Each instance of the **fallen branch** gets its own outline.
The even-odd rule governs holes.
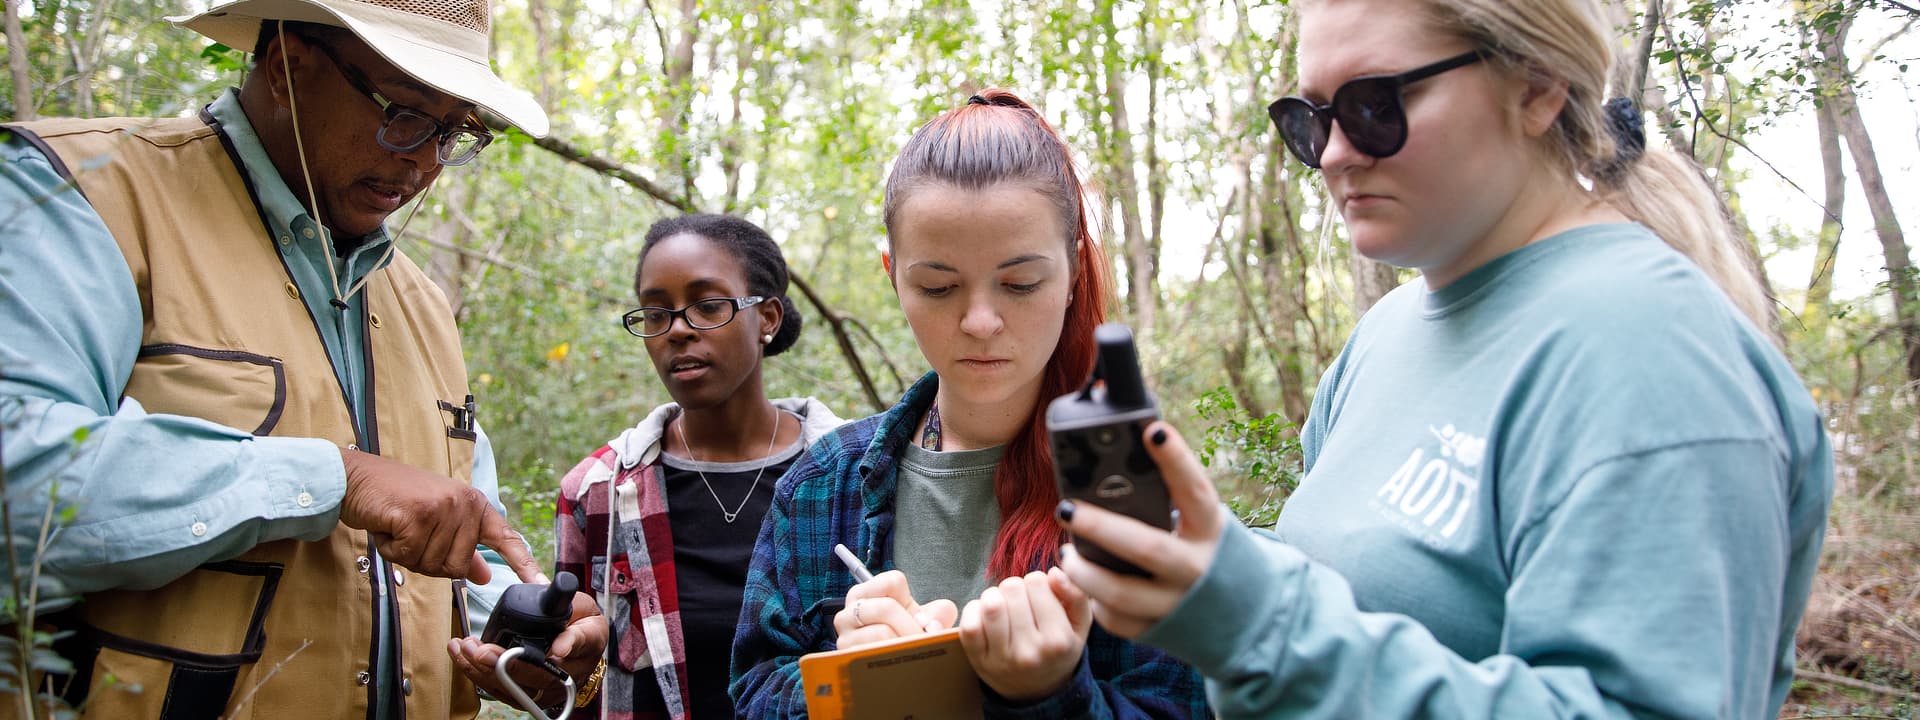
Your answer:
[[[1823,672],[1802,667],[1795,667],[1796,677],[1875,693],[1880,695],[1916,701],[1920,701],[1920,692],[1915,692]]]

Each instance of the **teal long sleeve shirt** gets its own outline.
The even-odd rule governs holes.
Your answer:
[[[0,139],[0,429],[19,562],[28,561],[49,496],[58,495],[56,521],[43,555],[42,606],[54,610],[91,591],[156,588],[207,562],[235,557],[258,544],[283,539],[322,540],[336,524],[346,482],[338,448],[323,438],[257,437],[197,418],[147,413],[136,400],[121,397],[141,343],[142,313],[131,273],[115,241],[84,198],[68,186],[39,151],[11,134]],[[294,281],[311,310],[357,423],[365,424],[368,383],[362,372],[359,313],[364,294],[356,293],[343,313],[328,304],[335,295],[318,226],[277,173],[233,93],[229,90],[207,107],[228,133],[258,194]],[[379,267],[393,241],[380,229],[338,264],[342,290]],[[500,590],[515,580],[511,571],[489,550],[494,579],[491,588],[475,588],[469,619],[482,624]],[[472,481],[501,510],[490,442],[483,432],[477,441]]]
[[[1576,229],[1519,249],[1434,292],[1417,281],[1393,292],[1369,312],[1321,383],[1302,437],[1308,473],[1268,538],[1234,524],[1225,530],[1214,563],[1176,609],[1141,638],[1199,667],[1221,717],[1376,718],[1766,718],[1775,716],[1793,680],[1793,638],[1816,570],[1834,477],[1824,423],[1788,363],[1695,266],[1638,225],[1607,225]]]

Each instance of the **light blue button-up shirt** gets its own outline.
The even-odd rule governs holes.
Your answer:
[[[256,437],[199,418],[147,413],[136,400],[121,397],[141,343],[143,317],[132,276],[116,243],[91,206],[56,173],[46,157],[16,136],[0,137],[0,433],[18,561],[26,568],[49,497],[57,496],[55,526],[42,553],[42,608],[65,607],[81,594],[116,588],[156,588],[205,563],[234,557],[259,544],[282,539],[321,540],[334,528],[346,487],[338,448],[324,438]],[[228,91],[207,108],[229,136],[255,188],[279,250],[316,323],[358,424],[368,419],[360,316],[364,292],[346,299],[349,309],[338,311],[323,230],[282,180],[240,106],[237,93]],[[380,267],[393,240],[382,229],[363,239],[338,267],[341,292]],[[495,583],[475,590],[469,613],[477,629],[514,573],[489,550]],[[502,513],[490,444],[483,431],[477,441],[472,481]],[[390,584],[393,573],[384,567],[375,577]],[[394,657],[381,657],[381,670],[391,671]],[[391,633],[391,618],[383,618],[383,633]]]

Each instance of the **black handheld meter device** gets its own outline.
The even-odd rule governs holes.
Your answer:
[[[508,587],[490,617],[481,635],[481,641],[507,648],[495,665],[495,675],[520,707],[538,717],[546,717],[545,713],[508,674],[507,667],[515,659],[528,663],[562,680],[568,692],[568,700],[557,720],[565,720],[573,710],[575,690],[571,676],[546,658],[553,642],[566,626],[571,617],[573,596],[579,591],[579,579],[570,572],[559,572],[550,585],[524,583]]]
[[[1121,323],[1106,323],[1094,331],[1099,356],[1092,376],[1082,389],[1051,401],[1046,417],[1059,491],[1063,498],[1094,504],[1162,529],[1172,528],[1172,511],[1163,478],[1141,440],[1145,427],[1159,417],[1156,401],[1144,385],[1131,330]],[[1089,542],[1074,538],[1075,549],[1087,559],[1120,573],[1146,577],[1149,573]]]

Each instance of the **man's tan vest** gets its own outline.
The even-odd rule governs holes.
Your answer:
[[[254,435],[319,438],[469,482],[475,435],[455,417],[467,396],[467,379],[453,315],[443,295],[403,253],[370,277],[363,314],[372,410],[366,426],[357,429],[313,318],[274,244],[302,241],[267,223],[234,151],[210,113],[195,119],[52,120],[23,124],[57,153],[121,247],[138,290],[144,321],[140,353],[124,391],[151,412],[201,417]],[[478,710],[474,689],[454,667],[444,646],[458,631],[454,582],[394,569],[390,597],[369,579],[372,552],[367,533],[339,525],[321,542],[269,541],[232,560],[207,564],[156,590],[117,590],[87,595],[77,608],[81,637],[97,648],[89,671],[82,656],[74,680],[87,688],[84,717],[117,720],[196,717],[279,718],[370,718],[378,640],[375,605],[389,602],[398,618],[402,678],[390,679],[410,718],[470,717]],[[302,477],[257,479],[290,510],[313,502]],[[157,468],[104,468],[100,482],[140,482]],[[198,522],[177,532],[204,535],[208,527]],[[221,508],[209,505],[209,525]]]

